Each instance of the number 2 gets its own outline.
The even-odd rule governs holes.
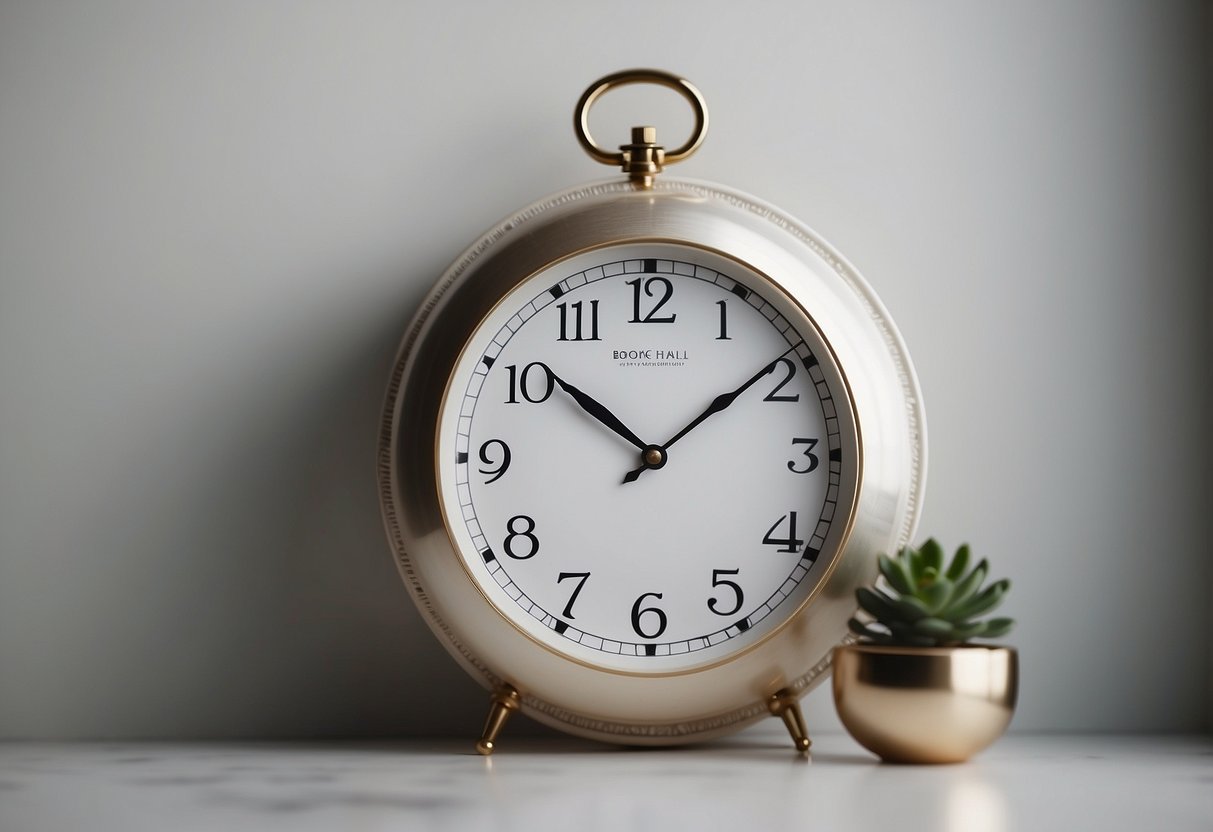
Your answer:
[[[786,375],[763,400],[767,402],[798,402],[800,398],[799,394],[785,395],[778,395],[781,390],[791,381],[794,376],[796,371],[795,365],[789,358],[780,358],[775,366],[783,366],[786,371]],[[774,366],[771,371],[774,372]]]

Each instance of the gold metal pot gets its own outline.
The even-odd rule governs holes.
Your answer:
[[[1000,737],[1011,720],[1017,700],[1018,678],[1018,655],[1013,648],[974,645],[932,648],[849,645],[836,648],[833,654],[833,689],[837,710],[846,728],[859,743],[889,763],[949,763],[965,761]]]

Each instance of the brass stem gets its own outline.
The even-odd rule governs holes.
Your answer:
[[[621,168],[637,186],[646,189],[652,188],[654,177],[663,170],[665,155],[664,148],[656,143],[656,129],[648,126],[632,127],[630,143],[620,147],[623,156]]]
[[[768,701],[768,708],[772,714],[781,718],[791,737],[796,750],[801,754],[805,754],[809,751],[811,744],[797,697],[790,689],[784,688],[772,695]]]
[[[482,736],[476,744],[476,751],[483,756],[490,756],[495,749],[495,742],[509,717],[510,713],[520,708],[520,697],[518,691],[507,683],[503,683],[493,694],[491,707],[486,721]]]

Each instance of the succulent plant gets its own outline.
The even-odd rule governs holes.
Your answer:
[[[998,638],[1010,631],[1014,623],[1010,618],[977,619],[998,606],[1011,585],[1005,578],[982,588],[988,572],[988,562],[984,559],[970,570],[970,547],[962,545],[945,569],[943,547],[932,538],[917,550],[907,545],[894,558],[881,554],[878,559],[880,572],[891,590],[861,588],[856,591],[858,604],[876,620],[868,623],[853,617],[849,623],[850,630],[871,643],[902,646],[950,646],[964,643],[974,638]]]

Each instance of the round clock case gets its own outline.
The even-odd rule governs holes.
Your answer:
[[[741,728],[800,696],[820,681],[855,609],[854,588],[875,578],[875,557],[909,541],[918,519],[925,472],[925,427],[919,390],[903,341],[877,298],[851,265],[808,228],[759,200],[715,185],[652,177],[642,186],[627,180],[584,185],[543,199],[500,223],[461,255],[437,284],[407,331],[391,376],[380,435],[379,480],[384,520],[402,577],[435,635],[475,679],[497,694],[496,721],[513,707],[563,731],[608,741],[655,745],[698,741]]]

